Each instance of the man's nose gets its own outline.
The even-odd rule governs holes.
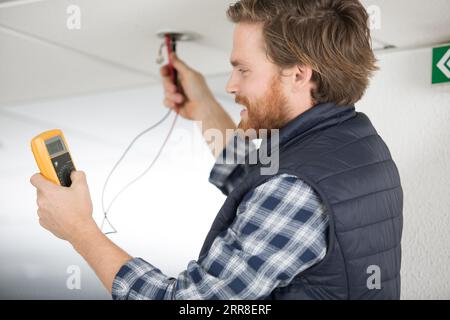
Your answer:
[[[232,74],[226,86],[226,89],[227,93],[232,94],[236,94],[238,90],[237,91],[237,86],[233,76],[233,74]]]

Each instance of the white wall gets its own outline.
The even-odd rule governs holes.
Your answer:
[[[386,141],[399,168],[404,192],[404,223],[402,273],[402,299],[450,299],[450,144],[450,86],[431,87],[431,70],[432,52],[430,48],[421,50],[383,54],[379,56],[381,70],[374,79],[364,99],[358,105],[358,109],[369,116],[381,135]]]
[[[165,112],[161,105],[161,88],[157,86],[42,102],[0,108],[0,242],[0,298],[110,298],[91,270],[69,245],[55,238],[40,228],[36,218],[34,190],[27,180],[37,169],[29,149],[29,140],[38,132],[57,127],[63,129],[69,142],[77,168],[86,171],[94,203],[96,221],[101,222],[100,196],[102,185],[110,168],[131,139],[139,132],[160,118]],[[431,50],[426,49],[409,52],[383,54],[380,58],[381,71],[377,74],[364,100],[358,104],[358,109],[368,114],[389,146],[400,170],[405,195],[402,275],[403,279],[402,298],[407,299],[450,298],[450,276],[447,272],[450,268],[450,217],[450,151],[448,147],[450,140],[450,87],[430,87]],[[120,199],[111,213],[111,219],[120,233],[110,237],[131,254],[145,258],[171,277],[184,269],[190,259],[195,259],[208,229],[224,198],[221,193],[208,184],[207,179],[213,160],[194,127],[186,121],[180,121],[168,148],[154,170]],[[164,126],[144,138],[137,146],[111,183],[109,196],[148,164],[171,124],[167,121]],[[82,270],[82,288],[78,292],[66,289],[66,270],[69,265],[79,265]],[[215,91],[222,90],[225,79],[215,79]],[[236,119],[239,109],[229,107]],[[201,143],[191,147],[194,141]]]

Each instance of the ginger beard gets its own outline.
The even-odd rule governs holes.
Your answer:
[[[259,98],[252,102],[246,97],[237,95],[235,101],[247,108],[247,112],[242,117],[241,121],[238,126],[238,129],[245,131],[252,129],[256,131],[258,135],[259,130],[264,129],[270,130],[275,129],[280,129],[288,123],[289,121],[287,113],[287,100],[283,94],[281,86],[281,76],[275,76],[271,82],[268,93],[261,98]]]

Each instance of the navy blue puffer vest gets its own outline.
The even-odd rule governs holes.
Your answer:
[[[276,288],[267,299],[400,299],[400,281],[403,193],[397,168],[386,145],[365,114],[356,112],[354,106],[337,106],[331,102],[316,106],[292,121],[280,131],[279,156],[280,168],[278,174],[286,173],[294,175],[306,182],[319,194],[325,205],[329,220],[327,253],[324,259],[314,266],[298,274],[288,286]],[[247,193],[272,177],[261,175],[260,165],[247,165],[245,179],[228,196],[212,225],[200,253],[199,260],[206,254],[217,235],[228,228],[235,217],[236,209]],[[379,287],[370,285],[379,274],[381,282]]]

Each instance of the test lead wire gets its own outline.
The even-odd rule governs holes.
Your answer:
[[[102,210],[104,215],[101,227],[102,232],[105,222],[108,222],[113,231],[104,233],[105,235],[117,233],[117,230],[113,226],[108,218],[108,214],[112,206],[120,195],[132,185],[143,177],[150,171],[161,155],[167,144],[172,134],[178,118],[178,112],[176,115],[173,122],[168,134],[154,159],[144,172],[130,182],[116,194],[105,211],[105,206],[104,199],[106,187],[112,175],[128,153],[134,144],[144,135],[150,131],[156,128],[164,122],[168,118],[172,111],[173,110],[169,110],[167,114],[159,121],[136,136],[126,149],[120,158],[114,166],[108,176],[103,187],[102,192]]]

